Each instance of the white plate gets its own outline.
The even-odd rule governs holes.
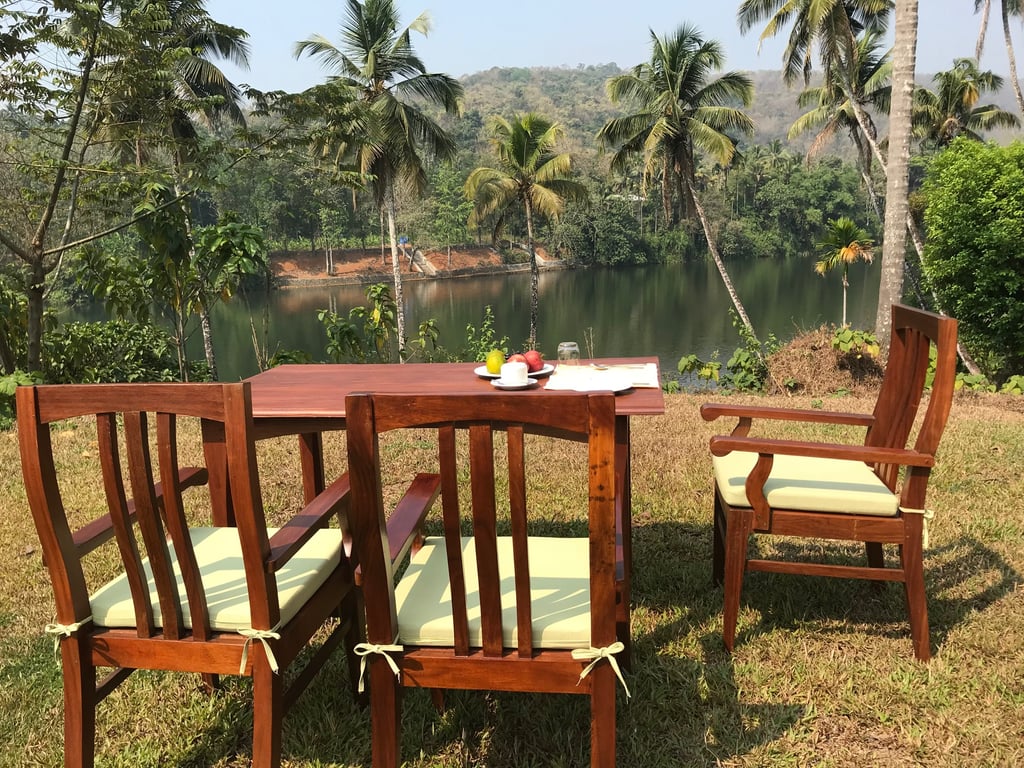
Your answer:
[[[554,370],[553,364],[545,364],[540,370],[528,373],[528,377],[538,378],[550,375]],[[475,374],[483,378],[496,379],[500,378],[500,373],[496,374],[489,372],[485,366],[480,366],[474,369]]]
[[[491,380],[491,383],[495,388],[503,390],[518,390],[530,388],[537,386],[539,382],[532,379],[524,383],[505,383],[499,378]]]
[[[554,370],[554,365],[545,363],[541,369],[532,372],[528,372],[528,376],[531,377],[538,378],[550,375]]]

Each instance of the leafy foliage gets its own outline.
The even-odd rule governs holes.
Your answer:
[[[86,322],[67,323],[44,337],[45,361],[45,380],[51,383],[80,383],[173,381],[178,379],[177,362],[174,345],[167,333],[150,324],[115,320],[107,322]]]
[[[711,361],[702,361],[694,353],[681,358],[677,366],[680,373],[695,375],[700,380],[740,392],[763,392],[770,373],[765,359],[780,347],[778,340],[772,333],[765,342],[760,342],[734,311],[730,310],[733,324],[740,338],[741,344],[735,349],[727,362],[723,374],[721,362],[713,357]]]
[[[41,382],[41,377],[37,374],[32,374],[17,370],[7,375],[0,375],[0,431],[8,430],[13,426],[16,415],[14,398],[17,386],[37,384]]]
[[[1024,252],[1020,249],[1024,238],[1024,145],[1018,142],[1006,147],[982,144],[961,138],[934,159],[923,187],[928,201],[924,218],[929,232],[923,260],[924,275],[945,311],[958,318],[960,338],[974,356],[985,375],[999,383],[1012,374],[1024,370]]]
[[[855,329],[844,326],[835,330],[831,342],[833,348],[845,354],[860,358],[866,355],[873,357],[877,357],[880,351],[880,346],[874,332]]]
[[[466,344],[457,355],[457,359],[467,361],[483,361],[491,350],[499,349],[507,355],[509,351],[509,339],[507,335],[498,338],[494,329],[494,315],[491,305],[486,305],[484,309],[484,317],[479,328],[471,324],[467,324],[466,331]]]

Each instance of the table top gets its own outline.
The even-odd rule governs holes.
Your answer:
[[[345,415],[345,395],[354,392],[379,392],[393,394],[413,393],[424,394],[472,394],[501,393],[489,381],[476,375],[474,371],[481,363],[411,363],[407,364],[325,364],[281,365],[246,379],[251,385],[253,415],[256,420],[277,419],[343,419]],[[622,416],[663,414],[665,410],[663,391],[658,387],[637,387],[616,394],[616,415]],[[609,365],[657,363],[656,357],[609,358],[593,361]],[[546,392],[542,386],[515,392],[516,396],[531,397],[541,393],[572,396],[575,392]]]

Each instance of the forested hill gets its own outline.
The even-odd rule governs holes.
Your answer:
[[[497,114],[507,117],[529,111],[540,113],[564,124],[569,142],[592,146],[594,135],[609,118],[622,114],[624,109],[611,103],[606,93],[605,84],[609,78],[626,71],[614,63],[575,67],[495,68],[461,78],[465,91],[463,125],[455,128],[456,134],[466,130],[474,135],[489,116]],[[749,73],[755,88],[754,103],[747,111],[757,127],[756,135],[743,141],[762,144],[777,140],[787,143],[788,128],[802,114],[796,98],[801,88],[785,86],[779,71],[757,71]],[[793,142],[790,148],[801,153],[809,143],[809,136]]]
[[[606,93],[605,85],[608,79],[627,70],[611,63],[575,67],[495,68],[460,78],[465,90],[464,115],[462,120],[446,124],[456,136],[471,143],[483,134],[481,129],[488,117],[497,114],[508,118],[517,113],[532,111],[558,121],[565,126],[570,147],[593,148],[595,134],[608,118],[624,113],[625,109],[612,105]],[[754,102],[747,110],[756,127],[756,134],[750,138],[740,137],[742,144],[765,144],[777,140],[799,155],[805,152],[813,137],[806,134],[791,141],[787,138],[789,128],[803,111],[796,102],[801,86],[786,86],[779,71],[761,70],[748,73],[754,84]],[[1001,92],[987,99],[1005,109],[1015,111],[1012,93],[1007,86]],[[838,136],[829,150],[847,157],[851,150],[846,136]],[[934,89],[933,75],[920,73],[917,79],[921,85]],[[1003,134],[996,130],[991,137],[1000,142]],[[885,124],[885,117],[875,119],[881,129]]]

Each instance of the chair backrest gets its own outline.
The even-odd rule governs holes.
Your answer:
[[[957,323],[955,319],[903,305],[892,305],[892,337],[883,380],[874,411],[874,424],[869,428],[865,441],[866,446],[905,448],[914,427],[931,364],[934,359],[934,372],[927,407],[918,430],[914,448],[918,452],[935,456],[950,410],[955,381],[957,354]],[[897,464],[876,465],[878,475],[891,489],[895,488],[899,468]]]
[[[182,489],[207,482],[207,467],[179,467],[178,442],[179,416],[200,419],[203,437],[215,436],[226,443],[233,509],[238,521],[255,627],[273,627],[278,618],[277,591],[263,561],[269,548],[256,468],[249,384],[155,384],[59,385],[24,387],[17,389],[17,414],[22,466],[28,499],[54,589],[58,622],[66,625],[85,620],[90,614],[90,600],[83,557],[113,538],[131,590],[137,636],[176,639],[189,634],[202,641],[211,635],[207,605],[188,529]],[[97,457],[93,477],[62,477],[63,465],[51,434],[58,422],[88,416],[95,418]],[[63,498],[72,483],[80,501],[82,488],[102,489],[102,499],[97,499],[97,513],[80,525],[80,509],[73,509],[77,530],[73,530]],[[158,629],[142,560],[148,560],[157,592],[162,623]],[[187,602],[183,607],[173,572],[170,546],[174,551],[186,590]]]
[[[472,652],[469,636],[461,538],[468,527],[474,540],[480,604],[483,655],[496,657],[504,652],[497,544],[499,522],[495,488],[497,472],[506,462],[495,462],[496,445],[507,444],[509,528],[513,551],[518,655],[532,656],[530,564],[527,555],[527,537],[532,521],[527,495],[528,475],[556,475],[565,468],[526,464],[527,434],[535,433],[587,443],[587,468],[591,609],[591,645],[601,648],[615,642],[615,407],[613,394],[546,393],[542,394],[489,393],[476,396],[420,396],[353,394],[346,398],[346,423],[352,496],[351,528],[362,570],[368,640],[372,643],[391,643],[397,632],[397,617],[382,494],[379,434],[401,428],[428,427],[437,428],[442,500],[442,520],[447,553],[455,654],[464,656]],[[465,526],[460,505],[457,433],[468,434],[469,510]],[[496,431],[506,433],[506,441],[494,441]]]

